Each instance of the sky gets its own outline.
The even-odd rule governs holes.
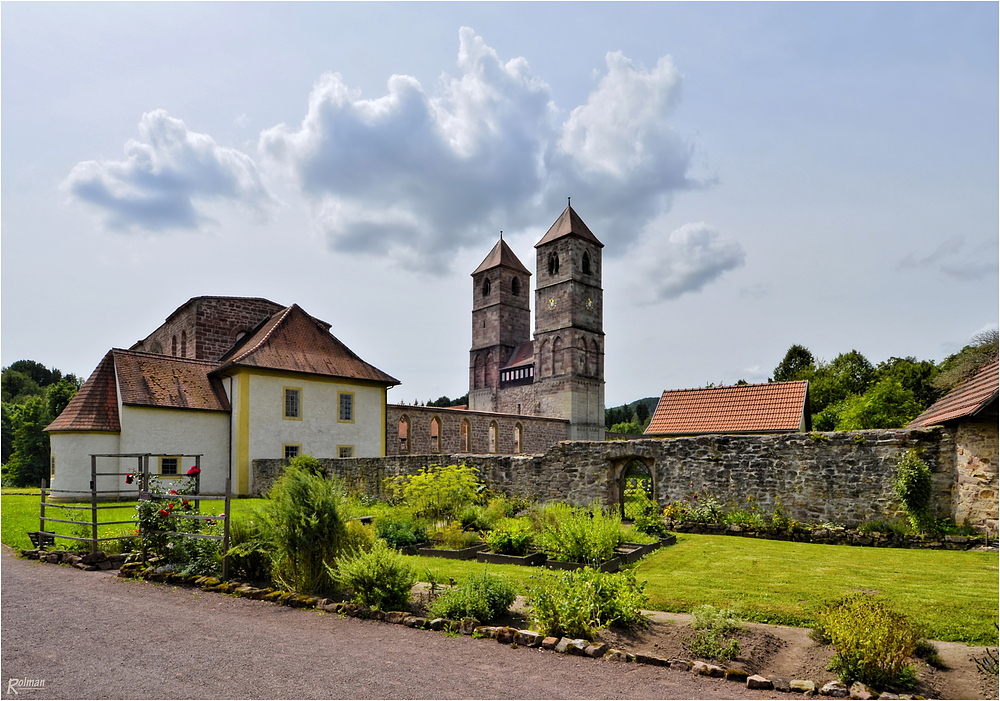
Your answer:
[[[388,395],[392,403],[462,396],[468,387],[473,272],[502,234],[529,271],[535,269],[534,246],[572,197],[573,207],[604,244],[606,405],[613,406],[670,389],[766,380],[792,344],[802,344],[823,360],[856,348],[874,363],[896,356],[940,361],[998,322],[998,3],[323,3],[4,3],[0,3],[0,350],[3,366],[27,358],[86,378],[109,349],[131,347],[192,296],[253,296],[302,307],[364,359],[403,382]]]

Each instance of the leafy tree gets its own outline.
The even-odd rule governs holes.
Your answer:
[[[784,358],[775,369],[771,381],[778,382],[810,379],[816,368],[815,359],[811,352],[803,346],[795,344],[788,349]]]
[[[482,486],[477,475],[478,469],[463,464],[444,466],[433,465],[427,468],[421,468],[417,474],[397,477],[387,480],[387,486],[397,497],[402,499],[413,508],[414,512],[436,521],[443,521],[455,518],[459,510],[480,500]]]
[[[617,423],[610,427],[608,430],[613,433],[632,434],[642,434],[644,430],[643,425],[634,421],[625,422]]]
[[[28,375],[19,371],[7,367],[0,376],[0,390],[4,402],[22,403],[28,397],[41,395],[42,390],[37,383]]]
[[[638,423],[645,426],[650,416],[650,412],[647,406],[643,403],[639,403],[636,408],[635,416],[638,420]]]
[[[959,352],[948,357],[940,364],[938,373],[933,382],[935,387],[943,394],[952,389],[963,381],[971,377],[983,365],[990,362],[996,362],[998,357],[998,330],[993,329],[978,334],[973,337],[970,344],[962,348]]]
[[[11,455],[4,467],[4,481],[18,487],[40,485],[42,479],[47,478],[49,473],[49,443],[48,436],[43,430],[50,422],[47,405],[43,397],[31,397],[11,413],[12,433]]]
[[[914,397],[924,410],[940,398],[941,392],[934,384],[934,380],[938,372],[937,366],[930,360],[917,361],[913,356],[903,358],[892,357],[876,365],[876,373],[877,381],[888,379],[895,379],[907,390],[913,393]]]
[[[425,406],[438,407],[443,407],[462,406],[468,404],[468,394],[466,394],[461,397],[455,399],[451,399],[445,395],[436,400],[428,401]]]
[[[51,385],[46,389],[45,398],[50,421],[55,419],[65,408],[78,391],[78,387],[71,381],[67,379],[63,379]]]
[[[837,405],[839,409],[835,430],[853,430],[902,427],[922,412],[923,408],[911,391],[903,387],[897,379],[890,377],[879,382],[863,395],[850,398]]]
[[[847,353],[842,353],[829,363],[819,362],[814,373],[810,380],[810,400],[814,414],[819,414],[828,406],[856,395],[862,395],[875,378],[875,369],[859,351],[853,350]]]
[[[45,387],[62,379],[62,372],[54,368],[48,369],[42,364],[32,360],[20,360],[11,364],[8,369],[21,373],[27,376],[40,387]]]
[[[2,457],[0,457],[0,463],[6,465],[12,452],[13,444],[13,422],[11,416],[16,409],[16,405],[4,402],[2,404],[2,433]]]

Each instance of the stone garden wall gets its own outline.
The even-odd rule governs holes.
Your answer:
[[[963,487],[956,470],[955,430],[938,428],[768,435],[717,435],[681,438],[594,442],[562,441],[540,455],[419,455],[323,460],[327,473],[341,477],[350,487],[377,496],[381,491],[383,478],[415,473],[423,466],[464,462],[479,469],[483,480],[490,488],[543,501],[557,499],[585,505],[594,500],[609,504],[620,502],[619,478],[627,465],[638,459],[650,469],[654,484],[654,495],[661,505],[705,491],[725,501],[744,503],[751,498],[768,511],[779,501],[787,514],[797,521],[812,523],[830,522],[853,528],[863,522],[903,514],[892,488],[898,457],[908,449],[918,448],[933,472],[935,516],[969,517],[972,526],[996,529],[996,496],[982,497],[988,490],[977,480],[976,489]],[[255,460],[254,481],[263,494],[283,468],[281,460]]]

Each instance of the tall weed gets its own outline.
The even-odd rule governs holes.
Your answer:
[[[534,628],[545,635],[592,639],[597,631],[610,625],[635,626],[649,623],[640,610],[649,602],[644,592],[645,582],[638,582],[633,572],[605,573],[589,568],[579,570],[556,573],[548,573],[532,576],[533,583],[529,589],[528,602],[531,608],[530,617]]]
[[[408,564],[404,556],[381,540],[376,540],[369,551],[356,551],[336,559],[335,568],[327,566],[330,577],[353,592],[352,601],[371,608],[385,610],[405,608],[410,600],[411,590],[417,580],[416,570]]]
[[[615,548],[623,542],[620,516],[614,513],[608,513],[596,502],[585,509],[558,503],[547,504],[535,513],[538,532],[536,544],[554,560],[592,564],[599,564],[608,560],[613,556]]]
[[[430,611],[433,615],[446,618],[457,619],[471,617],[483,622],[489,622],[507,612],[514,601],[517,593],[513,585],[503,578],[485,571],[470,576],[460,587],[447,592],[436,599],[430,607]]]

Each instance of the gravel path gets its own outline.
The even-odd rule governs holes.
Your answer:
[[[583,698],[736,699],[773,698],[784,694],[749,691],[742,685],[670,669],[596,661],[527,648],[513,649],[498,643],[301,610],[191,589],[120,579],[106,572],[88,572],[16,558],[4,547],[2,556],[2,596],[0,600],[3,698],[163,699],[252,699],[325,698],[348,699]],[[11,679],[44,679],[44,688],[8,692]]]

